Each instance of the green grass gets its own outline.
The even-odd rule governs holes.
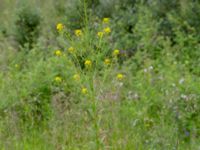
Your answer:
[[[174,26],[174,41],[158,32],[159,24],[153,17],[153,13],[146,6],[137,5],[137,21],[133,29],[133,35],[125,34],[117,30],[120,25],[120,21],[115,24],[115,19],[110,18],[110,23],[104,24],[102,20],[88,13],[88,6],[84,2],[83,13],[84,20],[79,28],[82,32],[82,36],[75,36],[74,28],[63,21],[68,19],[66,15],[57,16],[55,21],[50,18],[44,19],[40,26],[40,37],[30,50],[28,46],[19,47],[13,38],[0,34],[0,70],[0,149],[5,150],[66,150],[92,150],[96,149],[121,150],[153,150],[157,149],[196,150],[200,148],[200,85],[200,81],[198,68],[200,64],[198,56],[200,57],[198,39],[193,32],[187,34]],[[57,6],[52,6],[53,2],[49,1],[47,6],[42,6],[42,14],[48,16],[48,8],[54,8],[51,14],[56,16]],[[135,40],[133,44],[139,47],[129,55],[129,51],[123,48],[132,43],[133,39],[129,39],[129,35]],[[107,27],[111,27],[111,33],[104,33],[102,38],[97,37],[98,32],[102,31]],[[63,23],[64,29],[57,31],[55,26],[59,22]],[[115,49],[120,49],[120,55],[113,55]],[[10,10],[11,4],[3,2]],[[75,51],[69,52],[69,47],[73,47]],[[86,60],[91,61],[91,65],[85,64]],[[110,59],[109,63],[105,64],[105,59]],[[121,34],[122,41],[116,38]],[[120,73],[123,78],[118,78]],[[79,78],[73,78],[76,74]],[[43,26],[49,23],[48,27]]]

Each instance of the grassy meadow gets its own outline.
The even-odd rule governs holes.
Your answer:
[[[0,126],[0,150],[200,150],[200,2],[187,0],[171,0],[167,1],[153,0],[39,0],[0,0]]]

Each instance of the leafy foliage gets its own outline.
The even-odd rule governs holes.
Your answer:
[[[199,87],[200,77],[199,10],[200,5],[199,1],[179,0],[170,1],[160,0],[122,0],[66,0],[52,1],[42,4],[40,14],[34,9],[20,8],[16,24],[17,30],[16,39],[22,46],[21,51],[14,51],[16,47],[12,45],[10,31],[6,27],[6,34],[1,34],[0,40],[2,41],[0,45],[1,55],[0,67],[2,71],[0,75],[0,147],[7,149],[199,149],[200,129],[200,121],[199,117],[200,111],[200,85]],[[54,16],[45,18],[46,14]]]
[[[16,25],[16,39],[22,47],[25,47],[26,44],[28,44],[28,47],[31,48],[32,48],[33,44],[37,42],[36,41],[39,35],[39,27],[41,18],[37,12],[28,7],[24,7],[19,10],[17,19],[15,23]]]

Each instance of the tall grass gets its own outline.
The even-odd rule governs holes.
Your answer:
[[[162,29],[162,20],[155,18],[155,14],[158,10],[153,9],[157,3],[147,4],[140,2],[134,2],[134,4],[127,0],[125,4],[121,5],[120,1],[112,2],[114,10],[109,18],[104,14],[92,14],[95,8],[101,8],[107,2],[103,1],[96,2],[93,6],[85,0],[75,2],[68,5],[71,1],[59,1],[55,3],[48,1],[46,5],[41,6],[41,12],[40,33],[37,40],[32,47],[23,47],[19,50],[17,45],[12,43],[11,35],[6,36],[2,33],[0,37],[1,42],[0,81],[0,150],[15,149],[19,150],[67,149],[125,149],[129,150],[136,149],[199,149],[200,100],[199,55],[198,31],[189,24],[179,26],[177,16],[169,11],[167,20],[174,25],[168,31],[173,34],[165,34],[166,28]],[[77,13],[67,15],[69,11],[63,8],[78,8]],[[79,22],[69,22],[73,14]],[[51,14],[56,18],[46,17]],[[52,7],[53,11],[47,11]]]

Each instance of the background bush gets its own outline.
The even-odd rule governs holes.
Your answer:
[[[0,31],[0,148],[5,149],[136,149],[199,149],[200,130],[199,121],[200,108],[200,90],[199,81],[200,71],[199,30],[199,9],[200,5],[199,1],[179,0],[170,1],[162,0],[87,0],[83,1],[77,0],[62,0],[26,1],[2,0],[0,7],[1,11],[0,16],[1,23]],[[96,35],[106,27],[110,27],[112,33],[104,34],[101,39]],[[64,25],[63,30],[59,31],[55,28],[58,22]],[[82,32],[82,36],[77,37],[74,32],[79,28]],[[84,64],[86,60],[90,60],[93,64],[89,68]],[[110,17],[110,23],[102,23],[104,17]],[[112,55],[115,49],[121,51],[117,57]],[[81,76],[77,82],[74,78],[75,73]],[[116,79],[118,74],[122,74],[124,78],[120,80]],[[105,65],[104,60],[109,59],[111,64]],[[76,50],[72,53],[68,52],[70,47]],[[82,88],[89,90],[83,95]],[[57,56],[56,51],[61,52]],[[60,80],[56,81],[57,76]]]
[[[33,46],[33,44],[35,44],[37,39],[39,35],[39,27],[41,19],[40,14],[35,10],[29,6],[25,7],[27,6],[20,8],[19,12],[18,10],[17,18],[15,22],[16,28],[16,39],[20,46],[25,47],[27,45],[28,48],[32,48]]]

